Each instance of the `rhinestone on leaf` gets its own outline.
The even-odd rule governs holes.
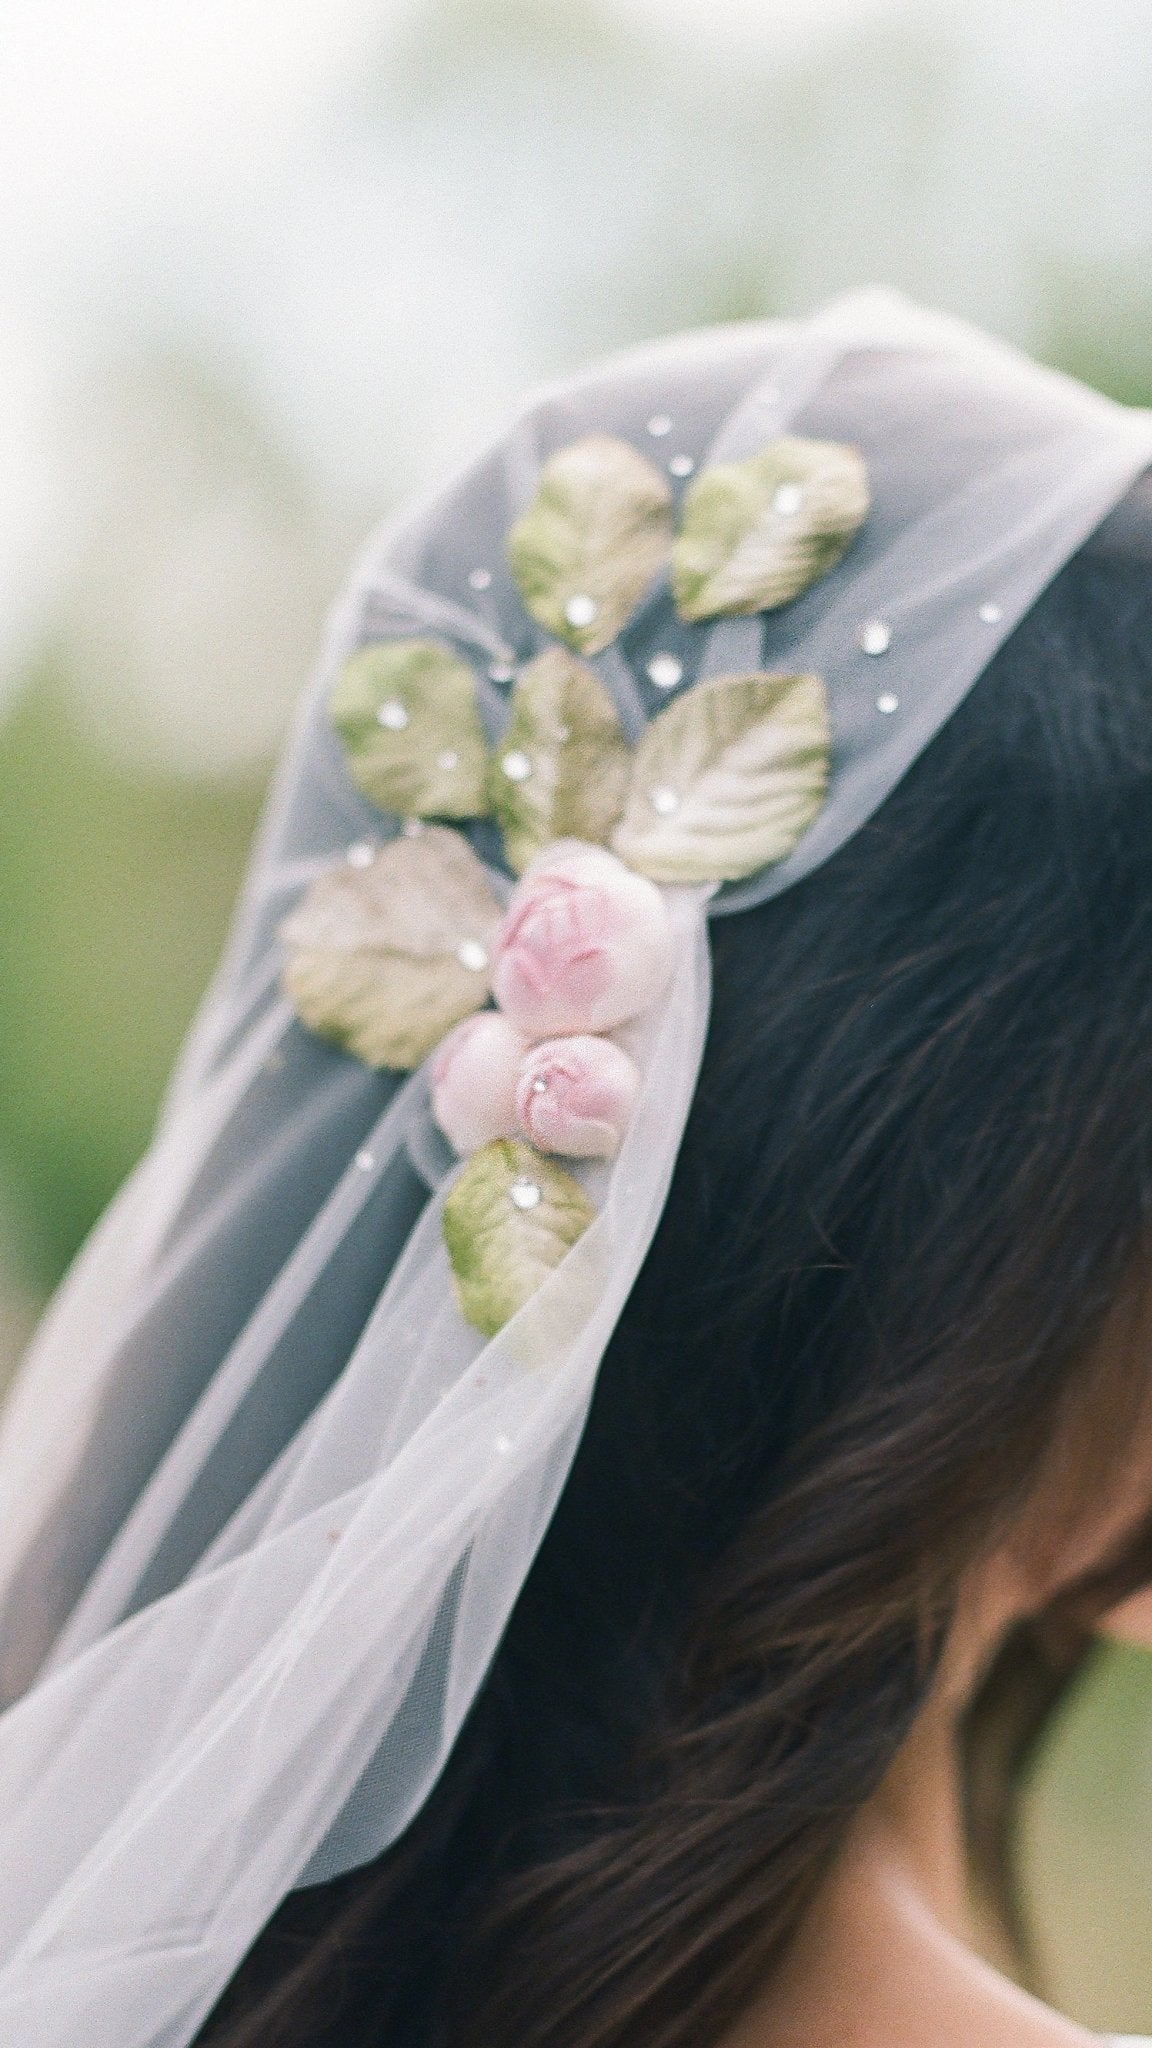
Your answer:
[[[668,467],[671,474],[679,478],[683,478],[691,475],[695,467],[694,459],[686,454],[677,454],[670,459]]]
[[[647,423],[647,431],[653,438],[663,438],[671,432],[673,423],[671,417],[665,413],[656,413],[650,417]]]
[[[869,656],[881,656],[888,652],[892,641],[892,630],[887,621],[878,617],[865,620],[859,628],[857,638],[860,649]]]
[[[883,692],[876,700],[877,710],[883,714],[890,715],[898,709],[899,703],[898,697],[890,692]]]
[[[648,799],[652,808],[659,816],[670,816],[679,809],[681,799],[676,791],[666,785],[657,785],[648,792]]]
[[[568,624],[575,628],[584,628],[592,625],[597,616],[598,608],[596,601],[586,594],[579,593],[572,596],[565,605],[565,617]]]
[[[369,842],[361,841],[348,846],[346,853],[346,863],[353,868],[365,868],[371,865],[375,857],[375,849]]]
[[[381,704],[377,712],[377,722],[383,727],[392,731],[402,731],[409,725],[409,714],[405,706],[398,699],[390,699]]]
[[[502,758],[501,767],[505,776],[514,783],[523,783],[531,777],[533,770],[531,760],[527,754],[519,750],[512,750]]]
[[[440,753],[437,758],[437,766],[439,770],[446,773],[454,771],[459,765],[459,754],[453,750],[449,749]]]
[[[494,683],[507,683],[513,679],[515,672],[512,664],[501,662],[493,662],[488,669],[488,676]]]
[[[803,491],[797,483],[786,482],[779,485],[773,494],[772,505],[774,512],[781,517],[793,517],[799,513],[803,504]]]
[[[520,1211],[529,1211],[538,1206],[542,1198],[542,1192],[538,1184],[528,1179],[518,1179],[510,1185],[509,1196],[514,1206]]]
[[[368,1148],[362,1148],[355,1153],[354,1164],[359,1171],[370,1172],[374,1170],[376,1162],[374,1154]]]
[[[468,578],[469,585],[473,590],[478,592],[486,590],[491,585],[492,579],[491,573],[487,568],[479,567],[471,571]]]
[[[1001,606],[993,602],[988,602],[979,607],[979,617],[982,622],[988,625],[994,625],[1000,623],[1003,618],[1003,611]]]
[[[479,940],[467,939],[461,943],[457,950],[457,959],[464,968],[474,972],[482,972],[487,968],[489,960],[488,951]]]
[[[654,686],[662,690],[668,690],[676,687],[683,679],[683,665],[677,657],[670,653],[658,653],[646,664],[646,674]]]

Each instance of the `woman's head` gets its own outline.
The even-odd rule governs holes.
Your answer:
[[[1084,1535],[1146,1413],[1143,1299],[1152,1185],[1152,588],[1142,561],[1089,548],[1067,566],[881,811],[823,868],[777,900],[713,926],[715,996],[709,1050],[662,1226],[603,1366],[589,1425],[566,1491],[476,1708],[432,1802],[397,1850],[370,1871],[289,1903],[208,2037],[225,2042],[524,2048],[705,2048],[784,1949],[856,1810],[878,1784],[935,1683],[944,1646],[1008,1556],[1020,1566],[992,1626],[985,1608],[967,1678],[1053,1604],[1058,1646],[1145,1578],[1143,1499],[1129,1458],[1125,1515]],[[975,1820],[995,1855],[1003,1803],[976,1771]],[[1046,1551],[1047,1503],[1086,1508]],[[281,1986],[241,2018],[271,1974]]]

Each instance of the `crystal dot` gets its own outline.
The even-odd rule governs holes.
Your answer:
[[[686,454],[677,454],[670,459],[668,466],[671,474],[679,478],[687,477],[692,473],[695,467],[694,459]]]
[[[458,948],[456,957],[463,967],[474,972],[482,972],[487,968],[489,957],[488,952],[484,945],[476,940],[469,939],[462,942]]]
[[[598,606],[595,600],[586,594],[579,593],[572,596],[565,605],[565,617],[568,624],[577,628],[589,627],[594,621],[598,612]]]
[[[877,708],[882,714],[889,715],[898,710],[899,700],[895,694],[888,692],[884,692],[876,700]]]
[[[547,1092],[548,1083],[544,1077],[537,1077],[532,1084],[532,1092],[536,1094],[542,1094]]]
[[[683,679],[683,664],[674,654],[661,652],[653,656],[646,666],[646,674],[655,687],[664,690],[675,688]]]
[[[647,423],[647,433],[656,438],[663,438],[671,432],[673,423],[671,417],[665,413],[656,413],[651,416]]]
[[[357,1169],[363,1172],[371,1172],[375,1166],[375,1156],[368,1148],[362,1148],[355,1153],[354,1164]]]
[[[506,1435],[501,1434],[494,1437],[494,1446],[499,1455],[509,1455],[513,1449],[513,1440]]]
[[[383,727],[392,731],[402,731],[409,725],[409,712],[399,700],[388,700],[381,704],[377,712],[377,722]]]
[[[513,665],[503,662],[495,662],[489,665],[488,672],[489,678],[495,683],[506,683],[512,680],[515,672]]]
[[[375,857],[375,849],[371,844],[365,841],[360,841],[349,846],[346,853],[346,863],[354,868],[366,868],[371,865]]]
[[[887,621],[878,617],[865,620],[859,628],[857,637],[859,646],[864,653],[870,656],[880,656],[886,653],[891,646],[892,634],[891,628]]]
[[[1001,606],[993,602],[989,602],[982,605],[979,609],[979,617],[982,622],[989,625],[999,624],[1003,618],[1003,611]]]
[[[773,494],[772,503],[773,509],[780,517],[793,517],[800,511],[803,501],[803,493],[801,487],[794,483],[783,483],[777,487]]]
[[[538,1184],[526,1179],[513,1181],[509,1190],[510,1199],[515,1207],[522,1211],[528,1211],[538,1206],[542,1198],[542,1192]]]
[[[451,772],[459,766],[459,756],[457,752],[449,749],[440,753],[437,758],[437,768],[444,772]]]
[[[491,573],[487,568],[479,567],[471,571],[468,578],[469,586],[476,591],[482,591],[487,589],[492,581]]]
[[[676,791],[666,786],[656,786],[649,791],[649,802],[658,815],[665,816],[672,815],[680,806],[680,797]]]
[[[504,775],[513,783],[521,783],[529,779],[533,771],[531,760],[527,754],[519,750],[512,750],[503,757],[501,764]]]

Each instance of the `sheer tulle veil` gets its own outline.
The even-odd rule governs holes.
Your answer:
[[[950,319],[868,292],[805,320],[706,330],[628,354],[536,397],[497,444],[446,488],[372,537],[333,613],[318,675],[277,781],[224,962],[183,1054],[152,1149],[77,1261],[21,1370],[0,1435],[0,1791],[0,2032],[27,2048],[184,2048],[285,1892],[365,1862],[400,1834],[424,1801],[468,1712],[565,1481],[606,1345],[659,1222],[693,1092],[709,1015],[708,921],[779,892],[826,860],[869,817],[945,720],[1042,589],[1152,463],[1152,415],[1119,407]],[[358,647],[420,634],[448,644],[471,669],[486,737],[499,747],[515,673],[549,643],[506,566],[505,543],[554,452],[595,433],[628,442],[683,492],[693,472],[746,461],[783,435],[858,448],[870,479],[869,517],[834,567],[785,605],[686,623],[658,576],[612,642],[588,656],[634,746],[677,688],[747,671],[822,677],[833,734],[827,802],[787,856],[732,884],[666,886],[673,970],[634,1040],[641,1089],[617,1158],[579,1169],[596,1217],[519,1312],[487,1339],[462,1318],[441,1233],[441,1206],[459,1168],[429,1118],[428,1074],[377,1071],[306,1031],[281,993],[281,919],[347,849],[386,842],[398,826],[357,791],[327,712],[333,679]],[[510,886],[490,826],[468,829],[499,893]]]

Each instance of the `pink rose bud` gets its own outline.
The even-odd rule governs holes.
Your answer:
[[[640,1084],[640,1072],[630,1056],[609,1040],[587,1034],[552,1040],[534,1048],[523,1063],[516,1095],[516,1109],[523,1132],[539,1151],[577,1157],[611,1157],[616,1154],[630,1119]]]
[[[516,1101],[518,1076],[529,1045],[498,1012],[484,1011],[464,1021],[449,1034],[437,1052],[431,1070],[432,1111],[437,1124],[459,1155],[466,1155],[495,1139],[519,1136]]]
[[[657,887],[605,850],[575,842],[562,842],[533,863],[514,891],[497,939],[492,984],[495,999],[510,1021],[530,1039],[607,1031],[647,1011],[664,990],[672,970],[673,942],[668,911]]]

